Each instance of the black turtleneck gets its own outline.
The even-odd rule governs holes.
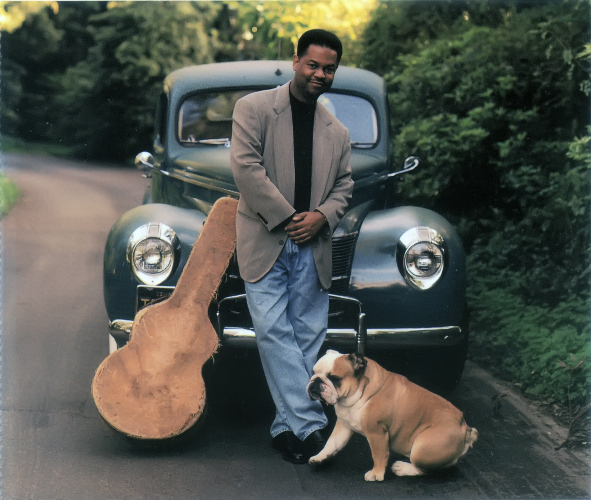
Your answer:
[[[293,96],[290,91],[290,98],[292,115],[293,127],[294,161],[295,165],[295,192],[294,207],[297,213],[310,211],[313,141],[314,117],[316,106],[316,102],[308,103],[300,101]]]

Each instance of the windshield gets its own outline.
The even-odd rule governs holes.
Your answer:
[[[351,142],[353,147],[357,147],[368,148],[374,146],[377,141],[378,137],[377,117],[374,108],[370,102],[363,98],[346,94],[326,93],[319,97],[318,101],[323,105],[349,130]]]
[[[208,92],[195,94],[187,98],[180,107],[178,128],[179,140],[183,145],[204,144],[217,144],[229,146],[231,137],[232,125],[232,114],[236,101],[255,90]],[[350,132],[352,147],[369,148],[374,146],[378,138],[377,118],[374,108],[370,102],[363,98],[346,94],[327,93],[318,98],[320,102],[347,127]]]

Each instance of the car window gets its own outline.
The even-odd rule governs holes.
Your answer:
[[[192,95],[183,102],[180,109],[178,129],[179,141],[184,145],[203,144],[213,144],[228,145],[231,138],[233,108],[238,99],[254,91],[254,90],[205,92]],[[378,139],[378,132],[377,119],[374,107],[369,101],[361,97],[338,93],[325,93],[318,100],[349,129],[353,147],[368,148],[374,146]]]
[[[325,93],[318,100],[349,130],[352,146],[362,148],[369,148],[375,145],[378,139],[378,134],[377,117],[373,105],[364,98],[347,94]]]
[[[237,100],[254,90],[241,90],[239,91],[207,92],[195,94],[186,99],[182,104],[179,113],[179,123],[178,130],[180,142],[184,144],[193,144],[197,143],[216,144],[219,140],[219,144],[229,143],[232,129],[232,113]]]

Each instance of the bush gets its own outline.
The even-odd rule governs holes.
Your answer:
[[[591,360],[590,291],[583,283],[589,284],[591,246],[589,240],[589,230],[585,222],[589,220],[589,170],[591,166],[589,147],[590,135],[574,140],[569,146],[562,172],[553,173],[554,181],[538,193],[546,201],[530,208],[521,221],[499,220],[494,233],[475,240],[468,261],[469,284],[468,291],[473,321],[472,356],[504,377],[515,382],[530,396],[562,404],[569,403],[569,383],[572,403],[581,406],[587,402],[591,393],[589,366]],[[572,360],[571,356],[585,360],[580,369],[571,373],[557,363]]]
[[[466,12],[437,38],[426,40],[407,53],[399,54],[391,70],[385,74],[391,103],[395,165],[411,154],[422,158],[422,168],[401,181],[398,195],[403,202],[424,205],[443,213],[461,229],[469,253],[474,244],[486,244],[502,231],[505,244],[494,249],[510,254],[504,263],[524,276],[522,294],[539,303],[554,303],[589,287],[588,277],[584,273],[589,264],[589,162],[580,156],[566,156],[574,141],[585,141],[589,104],[584,90],[590,74],[575,56],[584,49],[589,16],[585,3],[573,0],[560,3],[547,3],[518,12],[506,10],[504,22],[495,27],[494,22],[477,24]]]
[[[516,383],[528,396],[554,403],[569,404],[569,373],[557,363],[563,361],[570,363],[572,355],[579,359],[586,357],[581,369],[572,373],[570,396],[573,404],[581,406],[588,402],[591,389],[591,381],[588,368],[591,352],[589,315],[590,307],[589,294],[573,295],[552,306],[544,306],[526,303],[521,292],[521,277],[510,272],[498,274],[491,273],[485,256],[477,252],[469,256],[468,271],[471,277],[479,276],[468,289],[468,301],[472,311],[470,357],[505,379]]]
[[[588,42],[589,2],[578,0],[510,3],[462,0],[455,2],[415,2],[385,3],[376,12],[363,38],[366,45],[365,67],[381,72],[388,84],[393,134],[394,165],[410,154],[421,157],[421,168],[399,182],[398,199],[405,204],[416,204],[435,209],[453,222],[462,234],[469,257],[468,292],[473,321],[472,356],[506,378],[519,384],[528,395],[563,403],[568,401],[569,371],[556,363],[589,355],[589,331],[591,256],[590,225],[590,191],[589,68],[585,62],[591,52]],[[588,357],[579,370],[571,372],[571,395],[580,405],[589,397]]]

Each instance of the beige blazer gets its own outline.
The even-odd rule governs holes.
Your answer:
[[[236,220],[237,240],[237,256],[241,277],[247,282],[255,282],[262,278],[273,266],[287,239],[287,233],[280,227],[281,223],[294,214],[295,175],[292,118],[289,94],[289,83],[274,89],[251,93],[238,101],[234,109],[231,150],[231,167],[240,195]],[[321,284],[326,289],[330,288],[332,273],[332,253],[331,236],[343,215],[352,194],[353,184],[349,162],[351,150],[349,131],[318,102],[314,120],[311,203],[311,210],[319,210],[326,218],[329,226],[312,241],[314,258]]]

